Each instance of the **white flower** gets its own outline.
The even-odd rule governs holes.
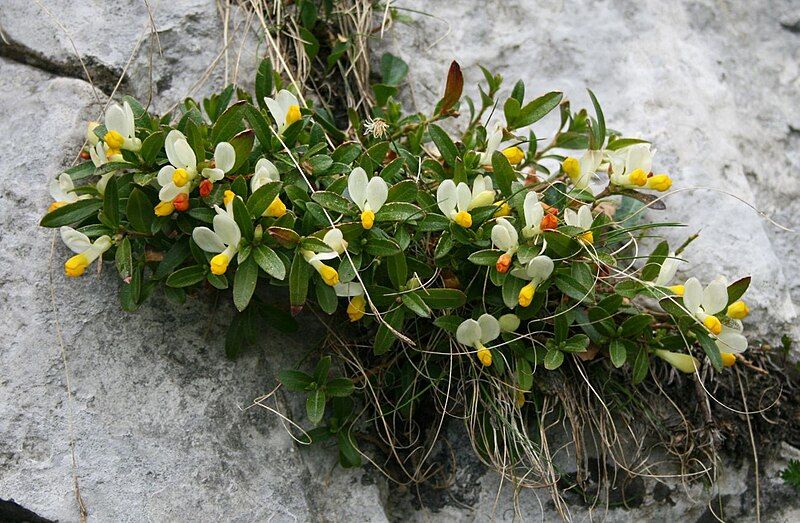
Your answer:
[[[106,144],[102,142],[98,142],[93,146],[89,147],[89,151],[90,157],[95,167],[100,167],[109,162],[116,162],[123,161],[123,158],[119,150],[112,149]]]
[[[457,329],[456,338],[460,344],[475,348],[477,351],[477,357],[484,366],[489,366],[492,362],[492,355],[490,350],[485,347],[485,344],[498,338],[501,332],[498,320],[489,314],[483,314],[476,320],[468,319],[461,323]]]
[[[503,126],[498,123],[492,133],[487,136],[487,146],[486,151],[481,154],[480,161],[480,165],[491,165],[493,153],[498,149],[503,137]]]
[[[211,168],[204,168],[201,173],[204,178],[208,179],[212,182],[216,182],[223,179],[226,173],[232,169],[236,161],[236,156],[234,147],[229,142],[221,142],[216,145],[214,156],[214,163],[215,167]]]
[[[375,138],[382,138],[386,137],[389,127],[386,121],[381,118],[368,118],[364,123],[364,135],[371,135]]]
[[[111,247],[111,238],[106,235],[101,236],[93,242],[84,234],[70,227],[63,226],[59,229],[61,237],[66,246],[77,254],[67,260],[64,265],[66,276],[75,277],[81,276],[89,265]]]
[[[118,151],[124,149],[135,152],[141,149],[142,141],[135,136],[135,121],[132,109],[126,100],[122,106],[115,103],[110,105],[107,110],[105,116],[105,124],[107,132],[103,139],[111,149]]]
[[[270,112],[278,127],[278,134],[283,134],[287,127],[293,123],[301,119],[300,107],[297,99],[292,93],[284,89],[277,94],[276,98],[265,97],[264,100]]]
[[[704,289],[697,278],[691,277],[684,285],[685,292],[683,298],[684,305],[688,312],[705,326],[716,338],[716,343],[721,353],[736,354],[744,352],[747,348],[748,343],[746,338],[741,333],[742,329],[741,324],[738,320],[731,320],[729,325],[723,325],[716,315],[727,309],[728,301],[727,286],[723,280],[719,278],[713,281]]]
[[[468,228],[472,226],[472,218],[469,211],[475,208],[492,205],[494,201],[495,192],[492,188],[492,182],[490,178],[479,175],[475,178],[471,192],[468,185],[462,181],[456,186],[452,179],[444,180],[437,189],[437,203],[440,210],[451,220],[463,227]]]
[[[522,233],[525,238],[533,238],[542,234],[541,224],[545,214],[542,205],[538,200],[538,196],[534,191],[530,191],[526,195],[523,206],[525,225],[522,229]]]
[[[206,252],[219,253],[211,259],[210,264],[211,272],[216,275],[221,275],[225,273],[232,258],[238,251],[239,244],[241,240],[241,232],[233,217],[232,198],[226,194],[226,198],[231,201],[226,203],[227,209],[224,210],[218,206],[214,206],[217,214],[213,219],[213,230],[203,226],[195,228],[192,233],[192,237],[197,245]]]
[[[597,150],[588,150],[579,160],[573,157],[567,157],[562,164],[562,169],[569,177],[576,189],[581,190],[589,189],[594,194],[598,194],[604,189],[608,182],[607,176],[603,173],[597,173],[603,159],[603,151]]]
[[[160,202],[171,202],[180,194],[188,194],[191,190],[191,181],[197,177],[197,162],[195,154],[184,135],[179,130],[171,130],[165,140],[165,148],[170,165],[163,166],[158,173],[157,179],[161,188],[159,195]]]
[[[665,286],[675,277],[680,260],[676,258],[674,252],[670,252],[666,258],[663,261],[658,274],[654,282],[655,285],[660,286]]]
[[[666,192],[671,186],[672,182],[669,176],[665,174],[652,175],[652,161],[654,152],[651,151],[649,143],[638,143],[610,152],[608,156],[610,167],[610,182],[614,185],[626,188],[643,188]]]
[[[256,164],[255,171],[250,184],[252,194],[264,185],[268,183],[280,181],[280,177],[278,169],[272,162],[265,158],[260,158]],[[286,206],[277,195],[262,215],[268,217],[279,218],[288,212]]]
[[[518,304],[522,307],[527,307],[531,303],[537,287],[549,278],[554,269],[554,263],[548,256],[542,255],[534,257],[524,268],[515,269],[512,273],[513,276],[530,281],[520,291],[518,295]]]
[[[305,259],[320,275],[325,283],[330,286],[335,287],[339,282],[339,276],[337,271],[333,268],[323,263],[325,261],[337,258],[347,249],[347,242],[343,239],[343,235],[340,229],[336,228],[332,228],[323,236],[323,242],[331,248],[333,252],[325,252],[315,253],[312,251],[304,249],[299,250]]]
[[[49,207],[48,212],[52,211],[62,206],[78,201],[78,200],[91,198],[89,194],[79,195],[74,192],[74,184],[70,176],[66,173],[62,173],[59,177],[51,180],[49,188],[50,194],[54,201]]]
[[[496,220],[496,225],[493,226],[491,233],[491,238],[494,245],[505,252],[512,254],[516,252],[519,248],[518,237],[518,233],[512,224],[506,219],[501,217]]]
[[[593,232],[590,230],[593,223],[593,217],[591,213],[591,209],[589,205],[581,205],[577,212],[569,208],[564,210],[564,220],[566,225],[578,228],[584,232],[578,236],[579,240],[587,244],[593,244]]]
[[[384,179],[377,175],[369,180],[365,171],[360,167],[356,167],[351,173],[348,178],[348,192],[351,199],[361,211],[361,221],[363,229],[371,229],[374,223],[375,215],[385,203],[388,197],[388,185]]]

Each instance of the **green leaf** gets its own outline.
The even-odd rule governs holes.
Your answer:
[[[431,310],[420,295],[414,291],[402,293],[401,297],[402,303],[410,310],[419,316],[427,318],[431,315]]]
[[[300,307],[305,303],[308,290],[308,284],[310,276],[310,271],[309,264],[306,262],[299,249],[296,249],[289,275],[289,286],[290,302],[293,307]]]
[[[703,327],[696,326],[692,330],[696,336],[701,346],[717,372],[721,372],[723,367],[720,352],[715,341],[707,334]]]
[[[260,107],[267,109],[264,99],[266,97],[270,97],[273,90],[273,70],[271,62],[268,58],[264,58],[259,65],[255,81],[255,92],[256,100]]]
[[[158,265],[152,277],[154,279],[160,279],[164,278],[174,271],[179,266],[183,263],[190,254],[190,248],[188,239],[176,241],[164,255],[162,260]]]
[[[242,120],[245,114],[244,109],[247,103],[242,100],[232,105],[221,114],[214,124],[211,131],[211,142],[215,144],[220,142],[229,140],[238,133],[243,130]],[[202,159],[198,157],[198,162]]]
[[[248,104],[242,110],[243,115],[252,128],[258,141],[263,149],[270,142],[270,140],[273,135],[268,122],[264,115],[256,108]],[[263,103],[262,99],[259,103]]]
[[[545,355],[544,361],[544,365],[547,370],[554,370],[560,367],[564,360],[564,354],[560,351],[556,349],[549,349]]]
[[[166,285],[172,287],[185,287],[193,285],[205,279],[207,270],[205,266],[196,265],[180,269],[170,274],[166,281]]]
[[[612,339],[609,346],[609,353],[611,361],[615,368],[620,368],[625,364],[627,356],[627,352],[625,344],[622,340],[618,339]]]
[[[375,216],[375,220],[379,222],[396,221],[404,221],[412,219],[422,219],[425,215],[420,208],[410,203],[402,202],[393,202],[384,204]]]
[[[571,276],[564,274],[560,274],[556,276],[555,283],[559,290],[568,296],[578,301],[584,301],[590,298],[592,289],[586,286]]]
[[[732,304],[741,298],[747,290],[751,282],[751,277],[747,276],[736,281],[727,287],[728,297],[728,305]]]
[[[566,340],[563,345],[561,350],[572,353],[585,352],[589,344],[589,337],[583,334],[578,334]]]
[[[226,356],[231,359],[235,359],[244,349],[248,345],[254,343],[256,336],[256,317],[252,309],[248,309],[242,313],[236,314],[233,319],[226,334],[225,347]]]
[[[282,385],[288,390],[292,392],[304,392],[312,389],[312,385],[314,381],[312,376],[302,371],[287,369],[288,370],[283,370],[278,373],[278,378]]]
[[[313,60],[319,52],[320,46],[319,42],[315,36],[305,27],[300,27],[299,30],[302,43],[309,60]]]
[[[322,311],[328,314],[333,314],[336,310],[338,306],[338,301],[336,293],[332,287],[326,284],[317,283],[315,286],[315,292],[318,303]]]
[[[471,263],[482,266],[495,266],[499,258],[503,253],[502,251],[494,249],[488,249],[475,252],[469,255],[468,259]]]
[[[220,290],[224,290],[229,287],[228,280],[225,274],[220,275],[216,275],[210,272],[206,276],[207,281],[214,287]]]
[[[563,93],[559,92],[549,92],[530,102],[520,109],[516,118],[514,118],[513,123],[509,123],[509,128],[515,128],[524,127],[533,123],[541,119],[556,107],[561,101],[563,97]]]
[[[389,277],[395,289],[399,289],[407,283],[408,276],[407,275],[407,266],[405,254],[403,252],[399,252],[398,254],[386,257],[385,260]]]
[[[671,297],[666,297],[659,300],[659,304],[663,310],[677,318],[688,316],[688,314],[683,306],[683,299],[678,296],[669,296]]]
[[[123,280],[131,277],[133,270],[133,262],[132,258],[131,245],[128,237],[125,237],[117,247],[115,258],[116,266],[119,273]]]
[[[667,241],[661,241],[656,247],[651,254],[642,270],[642,279],[646,281],[652,281],[656,279],[662,265],[669,254],[669,247]]]
[[[591,90],[587,89],[594,107],[597,120],[597,125],[596,129],[593,129],[594,133],[595,149],[602,149],[605,141],[606,129],[604,115],[600,105],[595,95]]]
[[[317,389],[310,392],[306,402],[306,410],[309,421],[316,425],[321,421],[324,415],[326,400],[325,392],[321,389]]]
[[[457,308],[463,306],[466,302],[466,295],[461,291],[456,289],[438,288],[432,289],[422,289],[417,291],[422,298],[426,305],[433,309],[440,309]]]
[[[502,296],[504,304],[509,308],[513,309],[518,305],[519,297],[519,293],[526,284],[523,280],[507,274],[502,285]]]
[[[404,80],[408,73],[408,65],[400,58],[390,53],[384,53],[381,59],[380,68],[381,76],[384,84],[392,86],[397,86]]]
[[[126,215],[129,223],[135,231],[147,234],[151,232],[152,222],[155,216],[152,203],[145,193],[137,188],[133,188],[128,198],[126,209]]]
[[[243,311],[248,305],[255,290],[258,277],[258,266],[252,256],[248,258],[238,266],[235,273],[233,291],[233,298],[235,306],[239,311]]]
[[[332,360],[330,356],[325,356],[320,358],[315,368],[313,375],[314,381],[320,386],[327,382],[327,379]]]
[[[94,199],[83,199],[60,207],[47,213],[41,220],[39,225],[43,227],[48,227],[52,228],[79,223],[96,213],[103,205],[102,201]]]
[[[445,315],[436,318],[433,323],[436,326],[452,334],[456,334],[458,326],[465,320],[460,317],[452,315]]]
[[[158,154],[163,148],[165,141],[165,134],[162,130],[151,134],[143,140],[141,149],[140,150],[140,154],[145,164],[153,164]]]
[[[282,184],[279,180],[274,182],[268,182],[255,191],[247,200],[247,207],[251,215],[256,217],[260,217],[279,194],[281,190]]]
[[[512,97],[507,99],[503,106],[504,114],[506,121],[508,129],[514,129],[516,120],[520,114],[521,106],[520,101]]]
[[[352,210],[351,202],[339,194],[327,191],[319,191],[312,193],[311,198],[325,208],[342,214],[350,213]]]
[[[449,136],[442,128],[434,124],[430,124],[428,128],[431,138],[437,147],[443,159],[451,166],[455,166],[458,153],[458,149]]]
[[[248,210],[248,209],[240,197],[234,197],[232,203],[234,219],[240,230],[243,238],[249,241],[253,240],[254,230],[252,220]]]
[[[395,241],[385,238],[372,237],[367,241],[366,248],[366,252],[373,256],[380,257],[393,256],[403,251]]]
[[[255,136],[253,130],[249,129],[236,134],[229,142],[235,150],[235,163],[229,172],[235,172],[248,160],[253,148]]]
[[[519,388],[524,391],[530,391],[533,384],[533,371],[528,361],[524,358],[516,358],[516,380]]]
[[[354,468],[361,467],[362,463],[361,456],[354,444],[350,433],[343,430],[341,430],[336,434],[337,438],[337,443],[339,450],[339,463],[344,468]]]
[[[341,377],[339,378],[335,378],[331,380],[326,384],[325,389],[328,395],[332,397],[343,397],[351,395],[354,390],[354,386],[353,381],[347,378]]]
[[[412,180],[405,180],[393,185],[389,188],[387,201],[386,205],[393,202],[412,202],[416,199],[418,191],[417,184]]]
[[[651,143],[646,140],[631,138],[618,138],[609,142],[610,143],[606,146],[606,150],[613,151],[621,149],[628,146],[637,144],[642,143]]]
[[[269,247],[265,245],[259,245],[252,250],[252,255],[257,264],[269,275],[279,280],[283,280],[286,275],[286,269],[284,264],[278,255]]]
[[[381,323],[375,336],[373,348],[374,355],[380,355],[386,353],[394,343],[396,339],[394,333],[387,328],[385,324]],[[399,307],[383,315],[383,320],[394,328],[396,331],[401,332],[405,318],[405,308]]]
[[[637,314],[639,315],[632,316],[626,319],[621,326],[621,335],[625,337],[633,337],[642,333],[652,322],[654,318],[648,314]]]
[[[76,182],[91,176],[95,174],[96,167],[92,161],[88,161],[83,163],[82,163],[65,170],[64,172],[69,175],[73,182]]]
[[[517,174],[506,157],[501,152],[495,151],[491,157],[492,166],[496,181],[501,192],[504,196],[508,197],[512,196],[512,184],[517,178]]]
[[[649,355],[646,348],[641,346],[632,348],[635,352],[632,365],[632,383],[637,384],[644,380],[647,375],[649,367]]]

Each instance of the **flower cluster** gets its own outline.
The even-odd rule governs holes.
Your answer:
[[[153,116],[131,97],[107,108],[104,124],[89,124],[84,162],[61,173],[49,185],[53,201],[41,225],[59,228],[65,245],[76,253],[63,264],[67,276],[78,277],[106,253],[115,260],[121,279],[122,306],[133,311],[159,290],[178,303],[193,295],[230,290],[237,311],[225,348],[232,357],[256,340],[249,333],[271,328],[292,329],[295,320],[260,299],[257,287],[271,285],[287,288],[291,314],[307,306],[357,324],[351,332],[369,331],[373,349],[362,356],[378,368],[397,364],[389,357],[395,344],[414,338],[409,358],[433,358],[464,354],[476,372],[490,373],[512,388],[521,408],[536,384],[523,377],[535,372],[552,372],[576,358],[605,365],[607,373],[624,373],[634,384],[646,378],[654,355],[682,372],[696,372],[704,355],[719,372],[748,348],[741,321],[750,312],[742,298],[750,278],[729,283],[719,278],[703,287],[697,278],[671,286],[682,259],[664,240],[644,259],[633,248],[644,228],[630,218],[643,206],[664,207],[655,194],[669,190],[673,182],[667,174],[654,174],[651,144],[608,130],[593,94],[595,117],[584,110],[573,112],[558,91],[525,101],[523,88],[503,104],[502,122],[483,122],[491,97],[478,108],[470,100],[467,127],[454,136],[436,122],[459,115],[460,82],[451,80],[433,114],[404,114],[391,96],[372,110],[366,123],[353,111],[345,129],[323,109],[306,106],[273,75],[259,81],[254,99],[241,92],[233,103],[233,87],[200,103],[187,99],[177,115]],[[560,124],[544,148],[534,133],[521,133],[550,112],[560,114]]]

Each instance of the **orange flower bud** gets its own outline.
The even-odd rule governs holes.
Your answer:
[[[88,151],[81,151],[80,155],[81,159],[88,160],[92,157]]]
[[[188,210],[190,206],[189,203],[189,199],[188,194],[182,193],[176,196],[173,200],[172,203],[175,209],[180,212],[184,212]]]
[[[199,188],[199,193],[201,197],[208,197],[213,189],[213,182],[207,179],[201,181]]]
[[[555,230],[558,225],[558,220],[555,214],[549,213],[543,217],[540,226],[541,230],[545,231],[546,230]]]
[[[501,273],[506,273],[509,269],[512,262],[512,257],[507,253],[503,253],[498,259],[496,263],[496,270]]]

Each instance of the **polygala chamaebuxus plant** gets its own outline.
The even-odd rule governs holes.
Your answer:
[[[456,62],[451,66],[442,99],[430,114],[406,114],[387,90],[365,120],[351,109],[347,128],[341,128],[325,110],[302,103],[265,61],[260,68],[254,97],[231,86],[203,101],[185,100],[177,113],[155,117],[129,96],[107,107],[104,123],[89,123],[83,162],[53,177],[50,190],[54,200],[40,225],[57,229],[73,255],[63,263],[67,277],[81,277],[95,260],[114,259],[121,278],[120,296],[123,310],[134,311],[156,292],[181,305],[189,294],[203,299],[218,291],[231,296],[237,310],[226,339],[226,353],[233,358],[267,329],[295,329],[295,315],[307,306],[333,318],[330,328],[338,334],[312,373],[290,368],[279,375],[286,389],[305,393],[308,418],[316,427],[298,436],[301,441],[337,439],[342,466],[358,466],[366,455],[358,446],[358,433],[369,420],[392,420],[376,430],[391,449],[398,433],[389,428],[411,421],[425,409],[466,419],[478,455],[515,478],[543,473],[539,467],[546,458],[538,434],[527,431],[547,414],[555,377],[612,381],[632,397],[650,372],[697,373],[709,363],[717,373],[734,364],[748,346],[741,325],[749,310],[742,298],[750,279],[674,282],[685,244],[673,249],[663,240],[644,256],[639,240],[673,224],[643,222],[643,209],[665,210],[661,196],[673,183],[668,175],[657,173],[650,143],[611,131],[592,92],[593,112],[574,111],[559,91],[528,99],[521,81],[503,101],[498,98],[502,79],[486,71],[478,102],[462,97],[463,78]],[[407,71],[387,54],[382,86],[398,86]],[[288,289],[287,307],[264,303],[259,287]],[[553,129],[543,140],[531,128],[545,117]],[[331,355],[337,356],[340,377],[330,378]]]

